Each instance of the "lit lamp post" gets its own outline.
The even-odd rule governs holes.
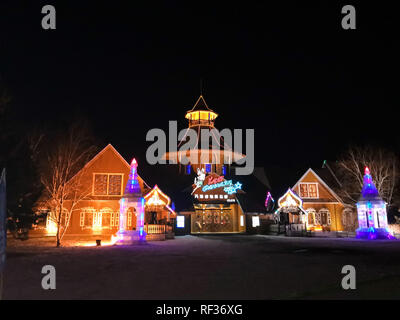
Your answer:
[[[130,175],[125,190],[124,194],[120,201],[120,223],[119,230],[117,233],[117,240],[116,244],[129,244],[142,243],[146,241],[146,233],[144,229],[145,200],[142,194],[138,179],[137,170],[138,165],[136,160],[134,158],[131,163]],[[136,230],[127,230],[127,225],[128,210],[133,208],[136,213]]]

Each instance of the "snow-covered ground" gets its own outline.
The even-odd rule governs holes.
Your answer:
[[[271,299],[294,298],[308,299],[331,298],[400,298],[400,241],[378,241],[374,242],[348,239],[287,238],[283,237],[236,235],[230,236],[177,237],[173,240],[148,243],[144,245],[129,246],[75,247],[73,242],[66,243],[66,247],[56,248],[50,239],[35,239],[24,241],[10,240],[8,244],[8,258],[5,274],[4,299]],[[347,264],[354,265],[357,272],[357,290],[341,290],[342,267]],[[54,265],[57,273],[57,290],[43,290],[41,286],[41,270],[44,265]]]

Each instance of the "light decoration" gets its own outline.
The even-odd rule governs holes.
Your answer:
[[[146,237],[146,233],[144,231],[144,214],[145,200],[143,197],[139,200],[141,200],[141,204],[138,208],[137,223],[137,227],[139,227],[139,233],[140,241],[144,241]]]
[[[303,203],[300,197],[299,197],[289,188],[285,194],[281,197],[279,198],[278,203],[278,209],[274,212],[275,216],[276,214],[279,221],[279,218],[278,214],[281,212],[291,213],[298,211],[302,214],[303,214],[307,215],[302,206]]]
[[[171,199],[165,193],[164,194],[156,184],[153,189],[148,193],[144,196],[145,202],[146,202],[145,206],[148,207],[165,207],[174,215],[176,215],[175,210],[175,206],[172,202],[172,207],[170,206],[171,202]]]
[[[265,202],[265,207],[267,211],[270,210],[272,210],[274,206],[275,201],[272,196],[270,192],[268,190],[267,195]],[[269,208],[272,207],[271,209]]]
[[[279,208],[278,210],[283,208],[288,209],[301,208],[302,210],[302,200],[289,188],[285,194],[280,198],[279,197],[278,204]]]
[[[116,244],[129,244],[145,242],[146,240],[146,233],[144,230],[144,223],[145,201],[140,188],[137,171],[138,163],[134,158],[131,163],[131,168],[128,181],[125,190],[124,194],[120,201],[120,227],[117,233],[117,240]],[[135,208],[136,212],[136,230],[127,230],[127,211],[131,208]]]
[[[217,183],[204,185],[202,188],[202,191],[205,192],[219,188],[224,188],[224,192],[230,195],[235,193],[242,188],[242,184],[239,182],[235,182],[237,183],[233,184],[232,180],[224,180],[224,181]]]
[[[387,215],[386,210],[386,204],[380,196],[378,190],[374,184],[368,166],[365,169],[363,180],[363,186],[360,198],[357,203],[358,221],[359,227],[356,231],[356,237],[364,239],[395,239],[388,229]]]
[[[155,185],[153,189],[148,193],[144,196],[144,197],[146,201],[146,206],[161,206],[170,205],[171,201],[171,200],[166,194],[161,191],[157,185]]]

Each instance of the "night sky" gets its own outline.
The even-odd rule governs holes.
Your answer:
[[[397,126],[398,90],[398,23],[395,19],[399,13],[389,4],[322,1],[275,2],[251,3],[246,1],[220,3],[200,1],[175,2],[123,1],[2,1],[0,5],[0,76],[12,97],[12,104],[26,127],[64,125],[78,114],[90,120],[101,147],[111,142],[126,159],[136,157],[139,161],[141,174],[149,184],[157,183],[165,189],[172,189],[170,177],[157,175],[158,169],[145,164],[145,152],[150,143],[145,141],[146,132],[153,128],[168,128],[168,120],[178,120],[180,129],[186,127],[185,112],[191,108],[200,94],[200,79],[204,79],[203,93],[208,105],[220,115],[216,122],[216,128],[254,128],[256,140],[255,158],[257,166],[264,167],[273,189],[278,193],[295,182],[308,167],[320,167],[324,159],[334,160],[351,144],[374,143],[400,151]],[[341,26],[341,7],[352,3],[357,9],[357,30],[343,30]],[[41,7],[46,4],[55,5],[57,12],[57,30],[41,29]]]

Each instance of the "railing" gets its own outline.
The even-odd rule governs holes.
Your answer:
[[[165,233],[165,225],[145,224],[144,227],[145,232],[148,234],[160,234]]]
[[[144,227],[145,232],[148,234],[162,234],[168,232],[172,232],[172,226],[161,225],[153,224],[145,224]]]

